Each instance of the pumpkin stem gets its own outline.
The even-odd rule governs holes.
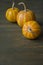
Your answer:
[[[13,10],[14,8],[15,3],[13,1],[12,8]]]
[[[30,32],[35,35],[36,33],[35,34],[29,26],[28,28],[28,32]]]
[[[25,12],[26,10],[26,6],[24,2],[21,2],[17,4],[20,5],[22,4],[24,7]]]
[[[29,26],[28,28],[28,32],[32,32],[31,28]]]

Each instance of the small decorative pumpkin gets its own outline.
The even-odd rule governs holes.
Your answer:
[[[7,9],[5,16],[8,21],[11,22],[16,22],[16,18],[19,11],[19,9],[15,7],[14,6],[15,3],[13,1],[12,8]]]
[[[26,22],[23,26],[22,31],[23,36],[29,39],[35,39],[40,35],[41,29],[39,24],[35,21],[30,21]]]
[[[24,6],[24,10],[20,11],[17,16],[17,22],[20,27],[22,27],[23,26],[25,22],[33,20],[36,20],[35,13],[32,11],[28,9],[26,9],[26,7],[24,3],[22,2],[18,3],[19,5],[22,4]]]

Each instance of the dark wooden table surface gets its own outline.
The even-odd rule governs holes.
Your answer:
[[[36,17],[41,26],[42,30],[42,34],[41,35],[38,39],[34,40],[29,40],[23,37],[22,33],[21,32],[21,28],[15,23],[9,23],[5,18],[5,12],[8,7],[12,7],[11,6],[12,1],[8,0],[1,0],[0,3],[0,65],[43,65],[43,1],[41,0],[26,0],[28,1],[24,0],[22,1],[25,2],[27,5],[27,7],[34,11],[36,13]],[[21,1],[22,0],[15,0],[16,3],[17,3]],[[18,4],[15,4],[15,6],[16,5]]]

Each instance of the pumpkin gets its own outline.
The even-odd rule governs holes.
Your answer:
[[[19,11],[18,15],[17,16],[17,22],[20,27],[22,27],[23,26],[25,22],[33,20],[36,20],[35,13],[32,11],[28,9],[26,9],[26,7],[24,3],[22,2],[21,2],[17,4],[20,4],[18,5],[22,4],[24,6],[24,10]]]
[[[25,38],[31,39],[35,39],[39,36],[41,32],[41,28],[37,21],[27,21],[29,22],[25,22],[25,24],[24,24],[22,29],[22,33]]]
[[[12,8],[7,9],[5,16],[8,21],[11,22],[16,22],[17,15],[19,11],[19,9],[15,7],[14,6],[15,3],[13,1]]]

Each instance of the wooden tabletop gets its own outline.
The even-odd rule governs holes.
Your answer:
[[[35,11],[35,6],[37,5],[34,6],[34,10],[36,13],[37,16],[38,14],[37,19],[38,20],[40,24],[42,29],[42,33],[40,37],[38,39],[34,40],[30,40],[25,38],[22,34],[21,30],[23,30],[16,24],[18,23],[11,23],[6,20],[5,16],[5,12],[7,8],[11,6],[10,2],[8,0],[4,1],[6,0],[3,0],[3,3],[1,0],[0,4],[1,8],[0,6],[0,65],[43,65],[43,21],[42,23],[43,19],[42,16],[38,16],[41,15],[42,15],[42,10],[41,6],[42,2],[40,0],[39,4],[37,3],[39,0],[34,1],[34,0],[31,2],[31,0],[30,1],[31,5],[35,5],[31,3],[37,2],[35,3],[39,5],[40,3],[40,8],[39,9],[41,8],[40,12],[39,10],[36,10]],[[28,3],[28,0],[25,2]],[[31,7],[29,7],[33,10],[33,6],[32,9]],[[39,6],[36,7],[37,9]],[[27,5],[28,7],[28,4]]]

